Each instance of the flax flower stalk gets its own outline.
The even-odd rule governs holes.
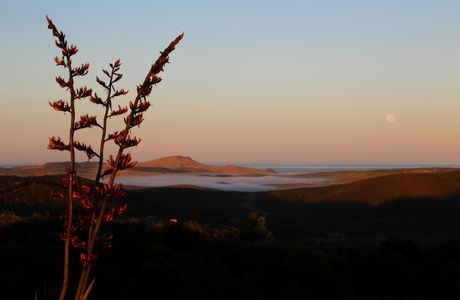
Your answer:
[[[102,70],[109,79],[108,84],[96,76],[97,83],[107,90],[105,102],[87,87],[75,88],[74,83],[75,76],[86,76],[90,65],[86,63],[73,69],[71,57],[79,51],[75,45],[69,45],[63,32],[58,30],[51,20],[46,16],[49,30],[50,28],[55,39],[55,44],[62,51],[62,56],[54,59],[56,65],[64,67],[68,73],[68,80],[57,76],[56,81],[60,87],[69,91],[70,97],[69,103],[62,100],[49,103],[53,110],[70,113],[69,141],[67,145],[60,137],[50,137],[48,149],[70,152],[70,166],[66,171],[67,177],[63,179],[64,185],[68,188],[67,203],[67,213],[65,217],[65,233],[61,235],[65,242],[64,253],[64,267],[62,288],[58,300],[63,300],[66,296],[69,284],[69,258],[71,245],[80,250],[80,260],[82,264],[82,268],[74,300],[86,300],[94,287],[95,277],[91,277],[91,268],[97,256],[94,252],[97,244],[103,247],[111,247],[110,241],[113,235],[100,234],[100,229],[103,222],[109,222],[126,211],[127,205],[123,205],[117,209],[113,207],[109,208],[108,204],[111,199],[122,197],[126,193],[120,184],[114,184],[118,172],[135,166],[136,162],[131,160],[130,153],[124,154],[125,149],[137,146],[141,140],[130,135],[131,129],[142,124],[144,120],[143,113],[147,111],[151,104],[146,99],[151,93],[153,86],[162,81],[158,75],[169,61],[169,55],[183,37],[183,33],[174,39],[158,58],[148,71],[143,83],[137,87],[137,94],[134,100],[129,105],[129,115],[124,119],[125,125],[123,131],[107,134],[108,122],[109,118],[122,115],[128,112],[128,108],[119,106],[116,110],[112,108],[112,100],[116,97],[128,94],[124,89],[116,90],[114,84],[122,78],[120,71],[121,63],[119,59],[110,65],[110,71]],[[90,186],[79,181],[75,164],[75,149],[84,152],[90,160],[93,156],[98,158],[98,167],[94,181]],[[104,106],[104,115],[102,124],[98,123],[95,116],[83,115],[76,121],[75,101],[88,97],[92,103]],[[94,151],[91,146],[75,140],[75,133],[80,129],[98,127],[102,130],[98,152]],[[107,161],[107,167],[103,172],[105,143],[112,140],[119,147],[115,159],[111,154]],[[83,214],[78,214],[76,220],[73,220],[74,204],[80,204]],[[111,175],[107,183],[101,183],[102,178],[106,175]],[[83,232],[86,236],[82,239]]]
[[[148,109],[149,105],[146,99],[151,92],[153,86],[162,80],[156,75],[163,71],[164,65],[169,62],[169,55],[184,36],[181,34],[163,51],[158,59],[151,67],[144,81],[137,89],[137,95],[134,101],[130,103],[130,114],[125,120],[126,125],[123,131],[117,135],[114,139],[119,146],[117,156],[113,163],[113,167],[110,171],[110,178],[108,184],[109,189],[113,189],[116,176],[118,172],[123,166],[122,162],[123,152],[126,148],[137,146],[140,140],[135,138],[131,139],[129,133],[132,127],[139,126],[142,121],[142,113]],[[108,203],[110,196],[105,196],[103,200],[94,226],[92,224],[89,232],[88,251],[90,256],[93,251],[103,219],[106,213]],[[79,283],[79,290],[76,296],[80,295],[81,299],[85,299],[85,295],[92,285],[87,286],[91,268],[91,262],[82,272],[81,280],[84,280]],[[133,123],[136,119],[141,121]],[[104,135],[101,140],[105,140]],[[100,174],[98,169],[98,179]],[[92,218],[91,224],[94,223]],[[141,116],[140,119],[136,117]]]

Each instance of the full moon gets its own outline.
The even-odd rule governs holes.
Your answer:
[[[385,120],[386,122],[391,124],[392,123],[396,122],[397,120],[397,118],[395,114],[391,113],[389,115],[388,113],[385,117]]]

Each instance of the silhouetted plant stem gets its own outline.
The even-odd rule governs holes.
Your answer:
[[[103,165],[104,155],[104,150],[106,139],[107,127],[107,123],[109,112],[111,108],[111,100],[112,88],[113,80],[114,68],[112,67],[110,75],[110,81],[108,86],[107,93],[106,103],[104,116],[100,143],[99,160],[98,168],[96,177],[95,182],[96,185],[100,183],[102,169]]]
[[[123,131],[119,135],[117,139],[121,141],[118,150],[113,169],[111,170],[111,174],[108,185],[111,189],[114,185],[115,179],[119,169],[122,156],[125,149],[132,146],[127,146],[126,143],[130,129],[134,127],[132,121],[137,113],[137,115],[149,108],[148,104],[143,110],[139,109],[139,102],[142,98],[147,103],[146,98],[151,92],[152,86],[160,82],[161,78],[157,77],[156,75],[163,71],[164,65],[169,62],[169,55],[182,38],[184,34],[181,34],[162,52],[160,56],[151,67],[146,76],[143,83],[137,88],[137,94],[133,103],[130,103],[130,114],[125,120],[126,125]],[[107,207],[110,197],[106,195],[103,200],[93,231],[90,234],[90,239],[88,245],[88,253],[92,253]],[[81,292],[85,291],[86,287],[86,282],[90,275],[90,268],[88,266]],[[136,146],[139,141],[138,141],[133,145]]]
[[[64,261],[63,282],[59,299],[62,300],[64,299],[67,291],[69,279],[69,266],[70,244],[70,239],[72,227],[73,215],[73,183],[75,179],[75,152],[74,145],[75,123],[75,96],[74,83],[72,71],[72,63],[69,56],[65,58],[67,58],[66,67],[68,68],[69,76],[68,84],[70,95],[70,118],[69,141],[70,161],[69,182],[68,189],[67,212],[67,224],[65,238]]]
[[[77,89],[74,86],[74,77],[87,75],[89,64],[82,64],[80,67],[72,68],[72,61],[71,57],[78,52],[78,48],[74,45],[69,45],[63,32],[58,30],[51,20],[46,16],[48,27],[51,30],[54,37],[56,46],[61,49],[62,56],[60,58],[56,56],[54,60],[57,66],[63,66],[68,72],[68,81],[59,76],[55,78],[60,87],[68,90],[70,94],[70,104],[61,100],[49,103],[52,108],[57,111],[70,112],[69,140],[67,145],[60,138],[50,137],[48,148],[53,150],[66,151],[70,151],[70,166],[66,170],[68,176],[66,185],[68,189],[66,213],[64,217],[65,221],[65,232],[63,236],[64,246],[63,280],[59,298],[61,300],[65,299],[69,283],[69,267],[70,243],[74,244],[78,244],[78,240],[74,238],[73,233],[75,229],[73,226],[73,202],[75,197],[79,195],[75,190],[77,179],[75,164],[75,148],[84,149],[92,155],[91,148],[74,140],[76,130],[98,125],[95,118],[87,115],[81,117],[79,122],[76,123],[75,100],[84,98],[89,96],[93,92],[85,87]],[[79,189],[87,190],[82,184]]]
[[[75,92],[73,76],[71,55],[67,51],[63,51],[63,63],[69,74],[69,78],[67,82],[67,86],[70,94],[70,117],[69,140],[68,149],[70,153],[70,166],[67,172],[69,175],[69,182],[67,200],[67,214],[66,227],[64,239],[64,265],[62,285],[61,291],[58,299],[64,300],[69,283],[69,267],[70,245],[70,237],[72,233],[73,211],[73,182],[74,182],[76,173],[75,168],[75,151],[74,147],[75,125]],[[64,37],[61,32],[61,36],[57,38],[66,46],[66,43]]]
[[[109,114],[111,107],[111,98],[113,81],[114,69],[115,64],[111,67],[109,86],[108,84],[105,110],[103,120],[102,130],[100,142],[98,167],[95,179],[95,185],[99,185],[101,177],[102,170],[104,158],[104,151],[106,140],[107,126],[107,122]],[[91,261],[89,264],[83,266],[76,293],[75,300],[81,299],[82,295],[82,291],[86,290],[87,280],[91,267]],[[90,226],[88,232],[88,255],[91,256],[94,247],[91,241],[95,221],[97,204],[95,202],[90,221]]]
[[[87,300],[95,281],[94,276],[90,282],[92,265],[98,256],[94,254],[96,244],[100,245],[105,248],[110,248],[112,236],[99,235],[101,223],[113,221],[115,215],[120,216],[127,210],[126,203],[118,208],[107,208],[110,199],[124,196],[125,192],[121,184],[114,184],[118,172],[135,166],[136,162],[131,161],[131,153],[123,154],[124,149],[137,146],[141,140],[129,135],[130,129],[143,123],[143,113],[149,108],[150,104],[147,100],[153,86],[160,82],[161,78],[156,75],[163,71],[164,64],[169,63],[169,55],[182,38],[183,34],[179,35],[162,53],[151,67],[143,83],[137,87],[137,94],[135,100],[130,103],[130,114],[124,119],[126,126],[122,131],[107,135],[107,127],[108,119],[114,116],[122,115],[127,112],[129,108],[119,106],[116,110],[112,110],[112,100],[116,97],[129,93],[123,89],[117,90],[112,85],[123,77],[119,72],[121,65],[119,58],[114,64],[110,64],[111,71],[103,70],[104,74],[110,78],[109,85],[97,77],[96,82],[107,90],[107,96],[105,101],[99,98],[96,93],[92,96],[92,90],[85,87],[74,88],[74,76],[84,76],[88,73],[89,63],[73,68],[71,58],[79,51],[75,45],[68,45],[64,32],[58,30],[47,16],[48,28],[52,30],[56,46],[61,49],[62,58],[55,57],[56,66],[62,66],[68,70],[69,77],[67,81],[60,76],[56,77],[56,82],[70,93],[70,103],[60,100],[48,103],[55,110],[70,113],[69,144],[64,143],[60,137],[50,137],[48,149],[70,152],[70,167],[66,169],[67,177],[63,178],[63,183],[67,188],[67,214],[64,218],[66,222],[63,236],[64,244],[64,267],[62,288],[58,300],[64,300],[69,286],[69,267],[70,245],[80,250],[80,260],[82,268],[74,300]],[[85,152],[89,160],[96,155],[99,159],[97,171],[93,185],[86,184],[78,179],[75,164],[75,149]],[[82,99],[90,96],[90,101],[105,107],[104,116],[102,126],[98,123],[95,116],[83,115],[76,122],[75,100]],[[79,129],[98,127],[102,129],[98,154],[90,146],[75,140],[75,132]],[[115,160],[111,154],[107,162],[107,168],[103,173],[105,142],[112,140],[119,146]],[[86,213],[73,220],[73,207],[74,201]],[[102,176],[111,174],[107,184],[101,182]],[[55,193],[59,197],[64,198],[63,193]],[[87,230],[87,239],[81,236],[86,235]]]

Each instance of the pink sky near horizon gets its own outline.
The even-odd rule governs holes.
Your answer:
[[[51,110],[47,102],[67,97],[53,80],[63,72],[54,66],[53,58],[58,52],[44,20],[45,12],[53,18],[56,24],[80,50],[75,59],[76,63],[90,62],[89,76],[78,84],[87,84],[103,94],[93,80],[111,60],[121,57],[124,76],[119,86],[132,92],[117,103],[126,105],[159,51],[178,33],[185,31],[185,38],[172,55],[163,75],[164,80],[153,92],[150,100],[153,106],[145,115],[145,122],[133,132],[144,140],[133,153],[136,160],[143,161],[170,155],[187,155],[199,161],[214,162],[415,163],[460,163],[460,21],[455,13],[460,7],[455,1],[446,1],[442,7],[438,2],[392,1],[371,4],[365,1],[319,3],[294,1],[289,6],[270,1],[240,2],[223,4],[210,1],[158,3],[135,6],[120,2],[115,14],[126,13],[120,22],[127,21],[119,31],[106,28],[103,37],[96,29],[104,24],[100,14],[104,7],[87,0],[75,5],[75,13],[56,7],[51,2],[6,1],[0,9],[9,13],[0,22],[0,37],[4,42],[0,60],[4,71],[0,75],[0,125],[1,131],[0,164],[33,163],[68,160],[66,154],[47,150],[48,136],[61,136],[67,141],[68,116]],[[77,139],[96,146],[98,129],[86,129],[77,133]],[[102,114],[94,105],[85,101],[77,105],[77,114]],[[163,9],[152,28],[146,32],[148,16],[159,7]],[[76,24],[75,15],[78,10],[87,10],[86,23]],[[388,113],[397,115],[397,121],[391,124],[384,121]],[[110,130],[116,130],[122,124],[115,122]]]

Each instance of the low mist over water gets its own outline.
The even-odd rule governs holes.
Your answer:
[[[335,164],[319,163],[260,163],[256,162],[252,163],[240,163],[236,162],[220,163],[209,163],[217,166],[230,164],[245,167],[260,169],[272,169],[278,173],[285,174],[312,174],[322,172],[351,171],[383,170],[407,169],[426,168],[460,168],[460,163],[367,163],[351,164],[339,163]]]
[[[188,175],[156,175],[152,176],[132,176],[120,177],[117,181],[122,184],[129,185],[153,187],[159,187],[181,185],[190,185],[225,191],[247,191],[252,192],[265,191],[288,188],[292,185],[317,185],[328,184],[331,180],[322,178],[293,178],[274,176],[248,177],[242,176],[210,176]]]

